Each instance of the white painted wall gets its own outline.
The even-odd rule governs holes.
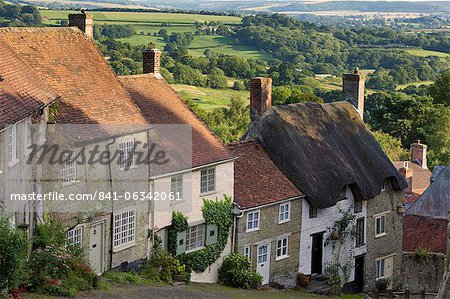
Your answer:
[[[200,194],[200,175],[201,169],[189,171],[183,173],[183,189],[182,200],[178,202],[165,200],[154,201],[155,223],[156,231],[165,227],[170,226],[172,218],[172,213],[174,210],[179,211],[186,215],[189,223],[195,223],[203,220],[201,209],[203,205],[203,198],[212,199],[222,199],[224,194],[232,197],[234,193],[234,162],[226,162],[221,164],[216,165],[216,191],[206,194]],[[153,193],[170,193],[171,176],[160,178],[154,180],[153,189]],[[207,165],[205,168],[209,168]]]
[[[303,200],[302,205],[302,219],[300,248],[299,269],[299,273],[311,274],[311,268],[312,234],[324,232],[323,264],[322,271],[325,273],[327,265],[330,265],[334,260],[332,244],[331,243],[325,246],[326,241],[330,234],[330,228],[332,228],[335,222],[343,216],[339,211],[339,209],[346,211],[351,207],[351,211],[353,212],[354,197],[349,187],[346,187],[346,195],[347,199],[339,201],[335,206],[329,208],[317,210],[317,218],[309,218],[309,210],[310,206],[306,200]],[[354,257],[366,253],[366,246],[355,247],[355,240],[349,237],[342,249],[341,261],[347,261],[350,257],[353,261],[353,269],[354,267]],[[355,214],[357,218],[366,217],[366,201],[363,202],[362,212]],[[354,281],[354,273],[352,269],[349,281]],[[367,229],[367,219],[366,219],[365,226],[365,230]],[[367,238],[367,235],[365,231],[365,238]]]
[[[181,212],[188,217],[188,224],[198,224],[204,222],[201,209],[203,205],[203,198],[212,199],[223,199],[224,194],[232,197],[234,193],[234,162],[227,162],[215,165],[216,169],[216,191],[205,194],[200,194],[200,177],[201,169],[189,171],[183,173],[183,183],[182,200],[177,202],[166,200],[154,201],[154,209],[155,220],[154,224],[155,232],[171,225],[172,217],[172,212],[175,210]],[[231,231],[230,237],[226,246],[219,259],[206,270],[202,273],[191,272],[191,281],[196,282],[205,282],[210,283],[217,282],[218,278],[218,270],[222,262],[223,258],[231,253]],[[153,194],[165,192],[170,193],[171,177],[166,177],[154,179],[153,188]],[[206,169],[212,166],[205,166]],[[150,229],[152,229],[151,222]]]

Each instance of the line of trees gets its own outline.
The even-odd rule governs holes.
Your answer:
[[[42,26],[42,19],[40,14],[37,8],[33,6],[27,5],[23,6],[12,4],[7,4],[3,1],[0,0],[0,27],[17,27],[34,26],[32,27]]]

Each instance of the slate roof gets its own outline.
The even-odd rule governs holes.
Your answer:
[[[446,219],[434,219],[427,217],[412,215],[405,215],[403,222],[404,229],[403,236],[403,251],[410,252],[415,252],[417,248],[426,248],[429,252],[447,254],[447,225],[448,223]]]
[[[407,187],[406,183],[360,118],[357,112],[351,104],[346,102],[336,102],[327,104],[309,103],[302,103],[278,106],[273,106],[260,119],[257,129],[261,142],[272,160],[295,185],[304,193],[311,204],[318,208],[325,208],[333,206],[337,203],[341,191],[344,186],[349,185],[356,197],[365,200],[370,199],[380,194],[384,181],[389,178],[394,189],[402,189]]]
[[[50,104],[58,98],[58,95],[49,87],[26,65],[21,61],[19,57],[9,46],[4,43],[0,42],[0,54],[1,52],[0,67],[0,130],[9,124],[13,124],[37,111],[43,107]]]
[[[148,123],[153,124],[183,124],[192,126],[192,166],[195,167],[233,158],[231,154],[217,137],[212,133],[208,127],[189,107],[176,93],[163,78],[157,78],[152,74],[143,74],[145,75],[123,76],[119,77],[120,82],[129,93],[139,108]]]
[[[424,216],[434,218],[448,219],[450,210],[450,164],[445,169],[441,171],[439,175],[428,188],[420,197],[417,201],[410,206],[406,211],[406,214]]]
[[[58,123],[85,124],[106,124],[111,125],[134,124],[145,124],[145,120],[134,103],[118,81],[115,75],[95,45],[83,32],[76,28],[62,28],[0,28],[0,42],[8,45],[36,74],[41,80],[61,96],[59,103],[61,107],[58,117]]]
[[[232,153],[239,158],[235,161],[234,199],[235,203],[242,209],[247,209],[288,199],[298,197],[303,195],[288,178],[287,179],[269,157],[258,139],[249,140],[237,143],[229,144],[228,147]]]

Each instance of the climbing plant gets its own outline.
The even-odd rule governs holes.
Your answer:
[[[184,232],[189,226],[186,216],[179,212],[173,212],[172,219],[172,224],[169,230],[168,244],[170,253],[177,258],[190,269],[196,272],[203,272],[212,264],[217,260],[224,249],[227,243],[231,227],[233,222],[232,205],[232,199],[228,196],[224,195],[224,199],[220,200],[213,200],[203,199],[202,214],[206,225],[217,225],[217,240],[215,243],[206,245],[204,248],[191,252],[183,253],[177,255],[177,248],[179,245],[177,242],[178,234]]]
[[[356,234],[356,230],[355,221],[356,217],[352,212],[352,206],[347,210],[338,209],[341,216],[338,220],[335,221],[332,227],[328,229],[330,233],[325,244],[332,244],[333,260],[332,264],[328,267],[327,271],[330,277],[330,282],[339,286],[341,290],[343,289],[350,276],[353,265],[353,261],[350,255],[345,258],[343,256],[344,245],[348,242],[352,242]]]

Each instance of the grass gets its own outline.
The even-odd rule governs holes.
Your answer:
[[[415,86],[426,85],[430,85],[434,83],[433,81],[417,81],[419,82],[415,82],[403,84],[397,86],[396,89],[397,90],[399,90],[408,87],[406,86],[411,86],[411,85]]]
[[[237,97],[242,99],[247,102],[249,101],[249,91],[237,91],[230,89],[213,89],[201,87],[197,87],[188,85],[176,84],[171,85],[182,98],[188,100],[192,100],[196,103],[202,108],[208,111],[218,108],[227,106],[232,98]]]
[[[440,52],[436,51],[432,51],[416,48],[418,49],[404,49],[404,51],[412,55],[423,57],[433,56],[437,56],[441,58],[444,58],[450,55],[449,53]]]
[[[139,12],[98,12],[92,11],[94,18],[97,22],[104,21],[117,22],[119,21],[131,23],[160,23],[183,24],[193,24],[196,22],[215,21],[222,22],[225,24],[239,24],[241,20],[241,17],[227,16],[218,16],[194,14],[171,13]],[[50,19],[67,19],[69,13],[75,13],[74,11],[62,10],[41,10],[41,15],[45,18]]]
[[[194,14],[162,13],[150,12],[146,13],[138,12],[100,12],[92,11],[95,23],[103,25],[106,24],[129,25],[133,26],[136,32],[134,36],[117,40],[127,42],[133,45],[142,45],[151,42],[155,43],[157,47],[163,49],[166,43],[161,38],[152,36],[163,28],[167,30],[169,34],[175,32],[195,32],[195,22],[214,21],[222,22],[225,24],[239,24],[242,18],[229,16],[217,16]],[[189,54],[196,56],[202,56],[206,48],[222,54],[237,55],[241,57],[266,60],[271,58],[270,54],[264,53],[252,47],[240,44],[238,41],[228,37],[211,35],[194,36],[194,40],[189,47]],[[41,14],[44,20],[44,24],[51,25],[56,25],[57,20],[67,20],[70,13],[75,13],[74,11],[62,10],[40,10]],[[162,26],[162,23],[170,23],[170,26]]]

